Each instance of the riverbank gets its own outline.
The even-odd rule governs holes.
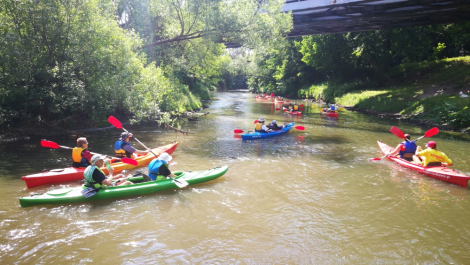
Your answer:
[[[299,96],[308,97],[322,98],[360,112],[409,121],[416,124],[437,126],[466,133],[470,133],[470,97],[462,97],[459,92],[470,95],[470,56],[454,58],[402,65],[392,69],[387,75],[388,81],[385,85],[379,86],[367,82],[357,82],[346,84],[326,84],[315,85],[299,91]]]

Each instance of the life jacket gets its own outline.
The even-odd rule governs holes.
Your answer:
[[[402,157],[403,157],[404,154],[409,153],[415,153],[417,148],[417,147],[414,141],[405,141],[401,143],[406,147],[405,151],[399,151],[399,156]]]
[[[93,187],[97,189],[100,188],[104,187],[105,186],[101,184],[94,181],[93,177],[92,177],[95,170],[96,169],[100,171],[100,172],[104,174],[104,173],[100,168],[93,165],[91,165],[87,167],[84,172],[85,182],[84,186],[87,187]]]
[[[262,129],[262,124],[258,122],[259,123],[256,123],[255,127],[255,131],[259,132],[262,131],[261,127]]]
[[[124,141],[117,140],[114,147],[116,156],[120,158],[126,157],[130,158],[134,158],[133,154],[124,150],[123,147],[124,145],[129,144],[128,142]]]
[[[291,110],[293,108],[290,104],[288,108]]]
[[[296,112],[299,108],[298,105],[294,105],[294,109]]]
[[[337,110],[336,109],[335,106],[331,106],[330,110],[333,111]]]
[[[82,152],[86,149],[84,149],[80,147],[76,147],[74,148],[73,148],[72,152],[73,166],[76,167],[86,167],[90,165],[89,161],[81,156]]]
[[[151,161],[149,165],[149,172],[148,176],[154,181],[157,180],[159,169],[161,166],[165,166],[168,167],[168,164],[163,160],[162,160],[155,159]]]

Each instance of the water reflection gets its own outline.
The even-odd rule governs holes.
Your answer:
[[[319,115],[319,104],[306,102],[301,116],[286,115],[277,109],[279,104],[255,101],[252,94],[219,93],[206,111],[211,113],[193,122],[182,124],[183,129],[196,133],[185,137],[154,124],[144,124],[125,127],[148,146],[161,146],[176,140],[180,143],[173,156],[172,171],[205,169],[228,164],[230,168],[225,176],[214,181],[185,189],[168,191],[148,195],[84,204],[19,208],[18,198],[32,192],[44,192],[53,188],[81,186],[81,181],[39,187],[27,190],[20,176],[70,164],[70,151],[45,149],[39,145],[41,137],[0,144],[0,152],[6,154],[0,162],[1,219],[0,224],[0,259],[4,264],[25,263],[53,263],[60,259],[64,263],[226,263],[353,264],[386,263],[466,264],[470,257],[467,248],[470,236],[468,189],[441,182],[402,168],[387,160],[368,162],[368,158],[381,156],[376,141],[380,139],[395,146],[400,140],[388,131],[392,125],[418,136],[429,129],[352,112],[341,112],[338,120],[331,120]],[[233,133],[233,129],[252,130],[259,116],[285,124],[292,121],[305,127],[305,131],[294,130],[279,137],[244,142]],[[443,132],[436,137],[441,150],[446,151],[460,171],[470,173],[468,154],[469,143],[464,136]],[[122,131],[111,129],[86,133],[92,151],[113,154],[113,144]],[[76,138],[68,136],[52,136],[47,139],[72,147]]]

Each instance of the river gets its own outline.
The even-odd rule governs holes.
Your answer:
[[[153,125],[124,126],[140,140],[150,147],[165,145],[174,140],[180,142],[173,156],[171,170],[202,170],[227,164],[231,169],[223,176],[213,181],[184,189],[167,191],[143,196],[83,204],[21,208],[18,199],[32,192],[44,192],[51,189],[81,186],[79,181],[27,189],[20,176],[48,169],[66,167],[71,161],[71,151],[63,149],[47,149],[40,146],[40,138],[0,143],[1,158],[0,163],[0,263],[5,264],[82,264],[86,263],[107,264],[404,264],[468,264],[470,257],[470,198],[468,189],[420,175],[386,160],[370,162],[369,158],[380,157],[377,139],[394,146],[401,141],[389,131],[392,125],[417,138],[430,128],[417,127],[395,120],[383,119],[353,112],[342,112],[338,119],[322,117],[315,103],[306,103],[302,117],[283,115],[270,102],[256,102],[253,95],[245,93],[218,93],[205,111],[211,113],[197,121],[184,123],[182,129],[196,133],[187,136]],[[470,176],[469,137],[460,134],[442,131],[431,139],[453,160],[455,168]],[[276,138],[247,141],[234,137],[233,129],[251,130],[259,116],[282,123],[293,121],[305,127],[304,131],[294,129],[288,134]],[[86,133],[91,151],[112,154],[114,142],[122,132],[115,128]],[[75,146],[75,138],[71,136],[50,136],[46,139],[68,146]],[[424,145],[428,139],[424,138],[417,143]],[[131,140],[134,146],[141,149],[136,141]]]

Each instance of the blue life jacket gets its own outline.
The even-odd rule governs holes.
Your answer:
[[[331,109],[333,111],[337,110],[336,109],[335,106],[331,106],[330,110]]]
[[[133,154],[124,150],[123,148],[126,144],[130,144],[128,142],[124,141],[117,140],[114,146],[116,156],[122,158],[124,157],[133,158]]]
[[[401,143],[405,146],[406,150],[404,151],[399,151],[399,155],[401,158],[404,154],[409,153],[415,153],[417,148],[417,147],[414,141],[405,141]]]
[[[149,172],[148,176],[154,181],[157,179],[159,168],[164,165],[168,167],[168,164],[163,160],[161,160],[155,159],[151,161],[149,165]]]

